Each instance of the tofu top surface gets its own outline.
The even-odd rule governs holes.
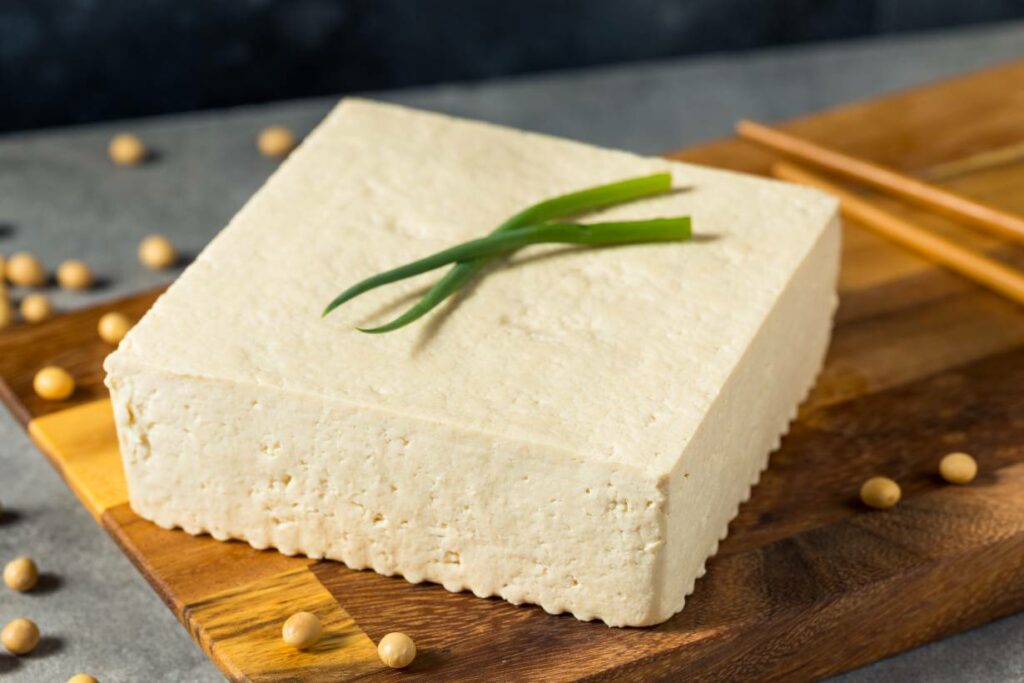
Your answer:
[[[602,149],[575,142],[358,99],[344,100],[195,260],[123,342],[114,359],[187,376],[281,388],[545,446],[566,457],[626,464],[661,474],[673,466],[791,276],[836,213],[836,202],[815,191],[749,176]],[[478,278],[468,289],[409,327],[383,335],[362,334],[353,327],[391,320],[445,271],[436,271],[367,293],[322,319],[321,310],[337,293],[360,279],[489,232],[510,215],[542,199],[595,185],[670,169],[678,192],[588,215],[586,221],[692,215],[695,241],[594,249],[553,245],[528,248]]]

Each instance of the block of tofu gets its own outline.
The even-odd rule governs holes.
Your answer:
[[[836,293],[840,232],[835,201],[802,187],[351,98],[338,106],[165,293],[105,363],[133,510],[159,525],[318,558],[522,603],[616,626],[658,624],[678,612],[816,378],[829,340]],[[362,335],[353,326],[390,319],[439,276],[431,273],[362,296],[322,320],[324,304],[356,280],[485,233],[525,206],[558,194],[668,169],[680,191],[593,214],[588,220],[690,215],[698,238],[691,242],[594,249],[550,246],[525,249],[419,323],[388,335]]]

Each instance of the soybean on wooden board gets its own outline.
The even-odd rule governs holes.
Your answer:
[[[137,316],[154,298],[148,294],[0,333],[0,368],[4,398],[79,496],[226,675],[235,680],[723,680],[806,680],[841,671],[1024,608],[1024,310],[849,225],[845,232],[840,310],[826,367],[815,389],[683,612],[660,627],[619,630],[484,599],[319,562],[160,529],[136,517],[129,508],[99,365],[108,350],[95,336],[95,323],[103,309],[126,310]],[[1024,140],[1024,67],[1022,62],[949,82],[820,114],[786,124],[792,132],[915,173],[941,167],[945,185],[1012,211],[1024,213],[1024,163],[950,166],[949,162]],[[773,157],[744,142],[727,140],[680,152],[679,158],[761,173]],[[330,633],[314,652],[296,653],[279,642],[282,619],[299,608],[319,613]],[[74,372],[81,388],[69,402],[48,405],[31,397],[33,370],[54,361]],[[855,503],[860,481],[880,471],[901,481],[906,500],[891,511],[868,512]],[[390,672],[377,661],[372,644],[391,629],[413,635],[422,653],[408,672]],[[970,487],[944,486],[934,474],[940,455],[959,448],[977,455],[982,473]],[[893,205],[893,209],[1021,265],[1022,252],[933,217]]]

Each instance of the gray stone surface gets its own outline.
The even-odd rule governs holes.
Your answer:
[[[253,136],[264,125],[281,122],[305,133],[333,103],[315,100],[236,110],[0,137],[0,227],[0,253],[30,248],[51,264],[75,255],[90,261],[107,284],[88,294],[53,294],[64,309],[149,287],[174,276],[143,271],[134,256],[138,238],[151,231],[165,232],[188,253],[199,251],[275,168],[253,151]],[[737,117],[782,118],[1024,56],[1024,24],[940,34],[800,48],[745,55],[631,65],[607,69],[379,94],[386,99],[650,153],[726,134]],[[22,553],[33,555],[52,577],[45,592],[23,596],[0,590],[0,622],[22,614],[38,621],[47,640],[34,655],[20,659],[0,655],[0,679],[13,681],[62,681],[78,670],[88,670],[104,681],[214,681],[221,677],[104,533],[96,526],[7,413],[0,415],[0,499],[13,511],[0,526],[0,561]],[[842,681],[1024,681],[1024,616],[1018,616],[889,659],[842,677]],[[115,169],[105,161],[105,143],[112,132],[125,128],[139,133],[160,152],[160,159],[140,169]]]

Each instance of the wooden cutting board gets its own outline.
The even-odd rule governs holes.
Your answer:
[[[347,569],[336,563],[295,558],[157,528],[135,516],[128,505],[108,402],[101,384],[100,362],[109,349],[95,335],[96,320],[108,309],[139,316],[157,295],[150,293],[0,333],[0,374],[4,399],[81,499],[228,678],[245,681],[432,680],[807,680],[842,671],[1024,608],[1024,310],[853,227],[846,226],[839,314],[828,360],[820,381],[683,612],[655,629],[613,629],[506,603]],[[804,118],[785,126],[795,133],[907,171],[941,178],[942,184],[1010,211],[1024,213],[1024,165],[1018,155],[985,153],[1024,141],[1024,61],[979,74]],[[754,172],[764,172],[772,156],[735,139],[674,153],[681,159]],[[329,634],[311,653],[292,651],[279,640],[280,623],[299,608],[319,613]],[[43,403],[30,392],[35,369],[55,362],[75,374],[80,388],[67,403]],[[386,670],[375,657],[374,642],[393,629],[412,634],[422,652],[412,668],[402,673]],[[856,500],[859,483],[875,473],[891,476],[903,485],[904,503],[886,512],[866,511]],[[969,450],[980,462],[981,476],[969,487],[944,486],[935,475],[939,457],[950,450]],[[1024,252],[892,204],[895,210],[1024,267]]]

